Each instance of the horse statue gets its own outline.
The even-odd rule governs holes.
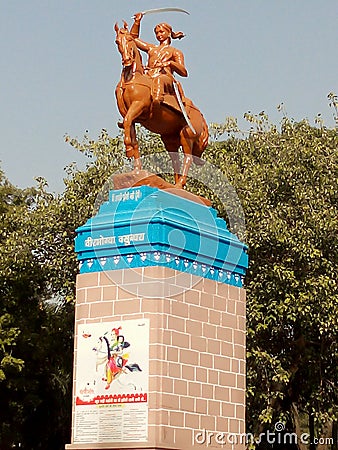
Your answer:
[[[176,188],[183,188],[186,183],[189,169],[192,162],[200,165],[204,163],[200,159],[201,155],[208,144],[208,126],[202,114],[190,99],[185,98],[186,118],[183,113],[178,100],[175,96],[166,94],[164,102],[155,106],[152,97],[152,79],[146,73],[139,50],[129,30],[126,21],[121,29],[115,23],[116,43],[122,58],[122,71],[121,78],[115,90],[118,108],[123,118],[123,122],[120,126],[124,129],[124,141],[127,158],[134,158],[134,170],[141,170],[140,155],[135,128],[137,122],[150,131],[160,135],[166,149],[169,153],[172,161]],[[178,150],[181,145],[184,155],[182,168],[179,158]],[[174,83],[179,84],[174,79]]]

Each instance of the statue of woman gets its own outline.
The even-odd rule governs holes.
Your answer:
[[[156,45],[145,42],[139,38],[140,24],[143,14],[138,12],[134,17],[134,23],[130,32],[133,37],[138,48],[148,54],[148,62],[145,68],[147,75],[151,77],[153,81],[152,86],[152,96],[154,104],[158,104],[164,100],[164,93],[174,94],[173,85],[174,82],[178,84],[182,100],[184,101],[183,91],[181,85],[174,78],[174,72],[183,77],[187,77],[188,73],[185,67],[183,53],[179,50],[171,46],[171,39],[182,39],[185,35],[181,32],[173,32],[172,27],[166,23],[159,23],[154,29],[155,34],[159,44]]]

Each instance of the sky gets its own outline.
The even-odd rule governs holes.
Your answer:
[[[187,10],[191,14],[169,13],[146,15],[142,20],[141,38],[156,44],[153,29],[157,23],[165,21],[171,24],[175,31],[182,31],[187,35],[182,41],[172,43],[184,53],[189,78],[181,79],[185,92],[201,110],[208,122],[223,122],[228,115],[237,118],[242,128],[250,128],[243,120],[244,113],[265,111],[273,122],[278,124],[282,118],[276,107],[283,102],[288,116],[296,120],[308,119],[313,125],[315,116],[320,112],[327,126],[334,127],[333,114],[328,105],[327,94],[332,91],[338,93],[338,59],[337,55],[338,33],[338,0],[188,0],[0,0],[0,46],[1,50],[0,91],[0,164],[10,181],[21,188],[35,185],[34,177],[42,176],[47,179],[50,191],[61,192],[63,188],[64,168],[75,160],[82,168],[87,160],[63,140],[66,133],[81,140],[87,129],[91,138],[96,139],[101,129],[106,128],[113,137],[118,133],[116,123],[120,118],[115,101],[114,91],[121,72],[121,59],[115,45],[114,23],[126,19],[131,26],[133,13],[153,8],[175,6]]]

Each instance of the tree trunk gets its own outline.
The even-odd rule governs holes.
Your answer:
[[[333,437],[333,423],[332,421],[324,424],[323,429],[321,434],[320,439],[322,439],[324,443],[322,445],[320,442],[320,450],[328,450],[330,446],[329,442],[328,444],[328,439]]]
[[[298,409],[295,403],[292,403],[292,411],[293,419],[295,427],[295,432],[297,435],[297,444],[299,449],[302,450],[307,450],[307,448],[306,444],[302,443],[301,440],[301,434],[302,434],[300,426],[300,420],[299,416]]]
[[[336,420],[334,423],[333,421],[332,432],[333,442],[332,446],[332,450],[338,450],[338,423]]]
[[[315,435],[315,427],[314,416],[313,416],[310,411],[309,416],[309,427],[310,441],[309,450],[316,450],[316,444],[314,443]]]

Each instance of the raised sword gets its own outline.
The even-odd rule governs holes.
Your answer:
[[[190,13],[187,11],[181,8],[173,7],[167,7],[163,8],[160,8],[150,9],[142,12],[143,17],[145,15],[157,13],[166,12],[181,12],[189,15]],[[133,17],[134,19],[134,16]]]

